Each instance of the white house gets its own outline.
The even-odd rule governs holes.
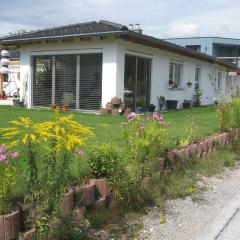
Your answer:
[[[20,79],[21,83],[20,94],[29,108],[36,107],[48,107],[52,104],[61,105],[66,101],[72,109],[89,110],[98,110],[116,96],[124,100],[126,104],[134,109],[138,106],[145,106],[151,104],[158,105],[158,96],[164,96],[166,100],[177,100],[180,108],[184,99],[192,99],[195,89],[202,89],[202,105],[213,104],[215,96],[223,98],[227,95],[226,82],[226,76],[228,72],[233,72],[237,70],[233,65],[225,63],[213,57],[143,34],[137,25],[136,29],[106,21],[77,24],[30,32],[0,38],[0,44],[7,49],[19,49],[21,53],[20,58]]]

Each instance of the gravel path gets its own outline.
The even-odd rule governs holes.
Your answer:
[[[138,239],[163,240],[193,240],[203,232],[206,227],[211,223],[219,212],[230,200],[240,188],[240,169],[239,166],[233,171],[228,170],[223,174],[214,177],[208,178],[203,177],[200,184],[206,186],[207,190],[201,194],[202,201],[193,202],[190,196],[184,199],[179,199],[167,201],[166,206],[166,224],[159,224],[160,216],[158,208],[150,208],[148,214],[141,219],[143,225],[143,229],[139,233]],[[240,217],[236,216],[237,221]]]

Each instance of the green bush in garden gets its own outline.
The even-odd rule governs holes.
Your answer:
[[[116,174],[119,169],[120,165],[119,161],[120,161],[119,151],[117,147],[114,144],[110,143],[105,143],[101,144],[97,144],[92,146],[89,151],[89,156],[88,160],[91,171],[93,176],[97,178],[107,178],[111,180]]]
[[[232,102],[232,107],[233,111],[232,109],[233,113],[232,115],[233,117],[233,123],[234,121],[233,127],[238,128],[240,128],[240,98],[235,98]]]
[[[146,177],[150,176],[153,169],[151,167],[155,162],[157,158],[161,157],[165,154],[167,147],[167,125],[164,120],[163,117],[156,112],[155,112],[150,116],[138,116],[134,113],[128,114],[128,122],[122,123],[122,126],[124,131],[125,157],[126,161],[131,167],[135,169],[134,175],[138,177],[141,181]]]
[[[227,130],[233,127],[234,122],[233,121],[233,104],[230,102],[225,102],[227,103],[223,103],[218,106],[217,113],[219,125],[219,127],[222,132]]]

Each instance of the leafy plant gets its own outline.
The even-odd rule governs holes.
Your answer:
[[[232,101],[233,115],[234,127],[239,128],[240,126],[240,98],[238,98],[240,97],[236,98]]]
[[[195,125],[194,116],[189,116],[189,118],[188,116],[186,120],[185,131],[185,136],[180,140],[179,145],[181,147],[185,147],[189,145],[194,142],[194,139],[195,141],[197,136],[196,132],[196,128],[197,129]]]
[[[118,170],[119,166],[119,152],[116,146],[110,143],[104,143],[102,144],[98,144],[91,147],[89,151],[89,165],[92,173],[94,177],[99,178],[105,178],[112,179]]]
[[[161,157],[165,152],[167,143],[166,139],[167,135],[167,126],[162,116],[155,112],[151,116],[147,117],[141,116],[136,116],[136,114],[132,113],[128,115],[128,122],[123,123],[122,126],[124,130],[124,141],[126,150],[125,151],[125,158],[127,158],[129,163],[134,165],[136,169],[136,174],[142,180],[150,174],[149,168],[151,163],[151,160],[155,160],[157,157]]]
[[[218,117],[219,127],[221,131],[225,131],[232,127],[233,127],[233,106],[231,102],[225,102],[227,103],[220,104],[218,105],[217,114]]]
[[[193,98],[195,106],[200,106],[201,104],[202,90],[198,89],[196,89],[194,93]]]
[[[14,186],[16,185],[16,181],[17,169],[15,163],[15,158],[19,156],[17,152],[12,152],[8,151],[7,147],[4,144],[0,146],[0,215],[9,213],[11,210],[12,204],[11,200]]]

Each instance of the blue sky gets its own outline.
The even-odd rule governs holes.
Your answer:
[[[174,37],[203,36],[219,36],[240,38],[240,19],[239,21],[240,4],[239,0],[181,0],[92,0],[6,0],[8,1],[0,0],[0,35],[6,35],[10,32],[14,32],[20,29],[33,30],[49,27],[94,20],[109,20],[127,25],[131,23],[139,23],[143,29],[144,33],[156,36],[161,38]]]

